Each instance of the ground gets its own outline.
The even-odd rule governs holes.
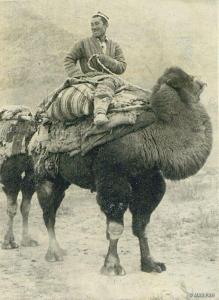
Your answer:
[[[216,171],[206,168],[190,179],[179,182],[167,182],[167,192],[162,202],[153,215],[148,232],[152,252],[154,257],[166,263],[167,271],[161,274],[150,274],[141,272],[139,262],[139,249],[137,241],[131,232],[131,217],[128,211],[125,216],[125,230],[119,244],[120,260],[127,273],[124,277],[107,277],[99,273],[108,247],[105,237],[105,219],[96,203],[95,194],[72,185],[68,191],[57,216],[57,236],[61,246],[67,250],[64,262],[48,263],[43,259],[47,249],[47,234],[43,223],[41,211],[35,195],[33,199],[30,220],[30,228],[32,235],[40,244],[37,248],[27,248],[21,247],[15,250],[0,250],[0,263],[1,275],[0,282],[1,300],[37,299],[70,300],[166,300],[197,299],[199,293],[208,293],[208,295],[199,294],[202,299],[219,299],[219,294],[216,290],[216,252],[217,248],[216,239],[218,229],[217,192]],[[0,239],[3,240],[6,216],[6,202],[4,194],[0,192]],[[21,217],[19,212],[15,219],[15,233],[19,243],[21,235]]]

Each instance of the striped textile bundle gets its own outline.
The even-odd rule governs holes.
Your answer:
[[[75,118],[91,114],[92,110],[92,104],[94,87],[90,84],[78,84],[62,90],[54,102],[52,103],[47,112],[48,117],[55,120],[63,121],[72,120]]]

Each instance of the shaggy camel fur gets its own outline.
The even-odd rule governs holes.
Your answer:
[[[63,260],[63,252],[56,239],[55,228],[56,213],[64,196],[66,188],[72,183],[87,189],[92,188],[96,190],[98,203],[102,211],[106,216],[106,234],[109,241],[109,247],[104,264],[101,270],[103,274],[112,275],[124,275],[125,271],[121,265],[117,251],[117,243],[123,231],[123,216],[128,207],[132,214],[132,223],[133,233],[139,241],[141,256],[141,270],[147,272],[161,272],[166,270],[164,263],[158,262],[153,259],[150,253],[146,231],[146,227],[150,220],[151,214],[160,202],[165,192],[165,184],[164,177],[174,180],[186,178],[198,172],[205,162],[210,152],[212,141],[211,124],[208,116],[201,104],[197,103],[204,86],[202,82],[196,80],[179,68],[173,67],[168,69],[158,81],[153,90],[151,98],[152,106],[157,119],[151,126],[125,136],[117,140],[94,149],[85,156],[78,154],[71,158],[67,153],[59,154],[59,173],[55,179],[48,176],[38,176],[37,192],[38,198],[43,211],[43,215],[49,238],[49,246],[46,256],[47,261]]]

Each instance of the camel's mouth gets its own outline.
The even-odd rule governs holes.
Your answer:
[[[200,101],[200,96],[204,90],[205,86],[207,86],[207,84],[199,80],[195,79],[193,79],[192,86],[187,91],[190,95],[190,102],[197,103]],[[186,92],[185,88],[184,91],[185,92]],[[192,89],[192,93],[191,91]]]
[[[198,100],[197,102],[201,99],[199,98],[202,92],[204,91],[205,87],[206,85],[207,87],[207,84],[199,80],[194,80],[194,86]]]

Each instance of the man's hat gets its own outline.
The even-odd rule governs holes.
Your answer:
[[[94,17],[98,16],[104,18],[108,23],[109,21],[109,17],[102,13],[103,12],[98,11],[95,15],[92,16]]]

